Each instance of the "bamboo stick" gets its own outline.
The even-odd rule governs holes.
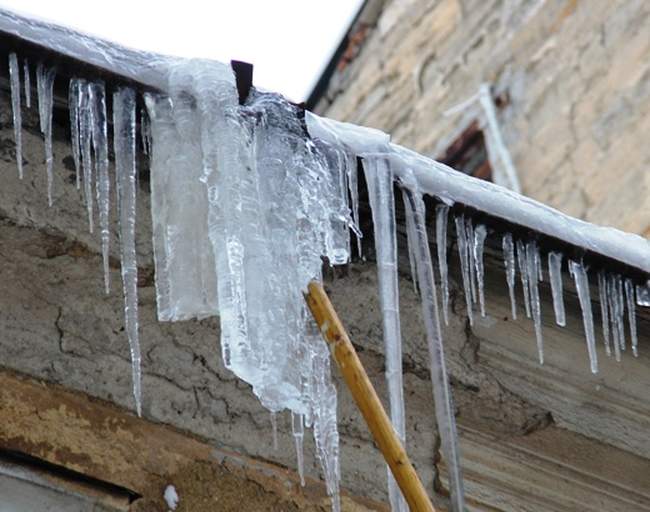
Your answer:
[[[334,358],[354,399],[362,414],[377,444],[392,472],[412,512],[436,512],[393,427],[366,373],[348,336],[325,291],[320,283],[312,281],[305,296],[308,305],[325,339],[329,345]]]

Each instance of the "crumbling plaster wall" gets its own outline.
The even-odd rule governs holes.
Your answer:
[[[462,439],[464,464],[472,509],[543,510],[575,501],[620,507],[634,487],[634,500],[650,511],[650,495],[639,482],[639,468],[650,468],[647,460],[620,449],[637,450],[643,445],[640,434],[622,436],[621,429],[642,431],[648,420],[644,410],[648,360],[643,358],[635,372],[615,366],[601,378],[620,399],[622,380],[626,398],[638,415],[620,425],[615,422],[580,427],[583,412],[603,398],[594,394],[594,381],[586,371],[586,357],[577,308],[569,309],[572,329],[555,347],[558,352],[549,362],[551,376],[576,375],[566,388],[585,387],[574,402],[550,389],[541,394],[531,373],[536,367],[531,325],[507,323],[505,282],[500,271],[488,279],[489,317],[470,331],[455,278],[452,282],[453,322],[444,332]],[[68,140],[63,125],[55,124],[54,206],[48,209],[42,139],[37,133],[35,112],[26,116],[23,136],[25,180],[17,179],[9,103],[5,95],[0,101],[0,171],[4,177],[0,193],[0,282],[0,345],[3,366],[132,409],[129,353],[124,329],[119,265],[114,257],[111,274],[112,294],[103,294],[98,236],[89,234],[81,192],[76,190]],[[215,319],[168,324],[156,322],[147,182],[142,179],[139,194],[138,250],[140,281],[140,328],[143,358],[144,417],[154,422],[166,423],[243,454],[295,467],[293,444],[286,416],[280,419],[280,450],[272,450],[270,417],[247,387],[224,368],[220,357],[218,323]],[[402,322],[404,332],[408,449],[425,484],[437,501],[444,503],[445,466],[440,460],[419,302],[409,279],[401,278]],[[333,274],[327,284],[376,387],[385,396],[381,333],[374,264],[360,263]],[[385,466],[345,388],[338,381],[343,485],[354,493],[381,500],[385,499]],[[310,438],[306,438],[307,473],[318,476],[318,465]],[[620,471],[609,476],[604,460],[620,460]],[[540,477],[520,477],[529,467],[540,465]],[[553,485],[570,478],[580,483],[567,489]],[[578,445],[585,446],[573,459],[564,448]],[[503,363],[503,354],[515,361],[516,372]],[[570,346],[571,361],[566,361],[562,346]],[[452,262],[452,277],[459,274]],[[554,425],[554,418],[569,430]],[[545,326],[553,326],[547,314]]]
[[[382,129],[392,134],[394,141],[434,157],[441,156],[448,145],[467,125],[477,111],[446,117],[442,113],[475,94],[482,81],[494,84],[494,94],[508,99],[499,112],[499,121],[520,176],[524,193],[574,216],[650,237],[650,147],[647,143],[650,119],[650,4],[642,0],[389,0],[369,2],[372,8],[360,19],[366,38],[354,59],[332,77],[329,89],[316,110],[332,118]]]

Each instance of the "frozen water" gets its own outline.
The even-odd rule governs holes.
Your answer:
[[[548,252],[548,261],[549,277],[553,300],[554,311],[557,325],[562,326],[566,326],[566,316],[565,312],[563,291],[562,270],[562,263],[563,257],[562,253],[556,252]]]
[[[610,330],[616,361],[621,361],[621,347],[622,345],[621,338],[625,334],[621,332],[622,319],[618,318],[619,303],[617,297],[616,276],[610,273],[607,277],[607,297],[610,325]]]
[[[595,374],[598,372],[598,365],[595,341],[594,327],[589,285],[587,272],[583,264],[569,259],[569,270],[574,279],[577,292],[582,311],[583,320],[590,364],[591,372]]]
[[[72,78],[69,83],[68,103],[70,119],[71,133],[71,144],[76,176],[76,188],[80,189],[81,158],[80,139],[80,125],[81,91],[84,86],[85,81],[76,78]]]
[[[448,218],[449,206],[444,204],[438,204],[436,207],[436,244],[438,265],[441,281],[441,290],[443,317],[445,324],[449,326],[449,284],[447,258],[447,238]]]
[[[107,120],[106,95],[104,82],[93,82],[88,85],[90,100],[92,125],[91,129],[93,146],[97,171],[96,186],[96,194],[99,211],[99,219],[102,250],[103,270],[105,291],[108,295],[110,291],[109,247],[110,237],[109,217],[110,213],[110,181],[108,171],[109,164],[108,153]]]
[[[323,256],[334,265],[349,261],[349,230],[352,226],[348,196],[350,171],[348,155],[343,149],[320,139],[308,140],[297,108],[276,94],[252,91],[246,104],[240,107],[231,67],[212,62],[192,60],[171,65],[167,87],[170,96],[147,96],[146,101],[152,132],[152,208],[157,294],[160,318],[174,319],[218,313],[221,321],[221,344],[225,366],[250,384],[264,406],[271,411],[291,410],[295,420],[296,441],[302,446],[303,424],[313,425],[315,443],[335,511],[338,507],[338,434],[336,428],[336,394],[330,378],[329,353],[305,305],[302,293],[311,279],[320,279]],[[198,255],[212,257],[214,262],[190,260]],[[207,231],[210,247],[202,247]],[[213,269],[215,278],[200,273]]]
[[[626,278],[624,282],[624,286],[628,315],[631,345],[634,357],[638,357],[638,340],[635,307],[636,309],[635,290],[634,285],[630,278]]]
[[[457,237],[457,241],[461,272],[464,292],[468,318],[470,325],[473,325],[473,311],[470,279],[471,281],[469,254],[469,246],[466,234],[465,219],[463,213],[454,217]]]
[[[604,345],[607,356],[611,356],[610,339],[610,330],[609,307],[607,285],[607,274],[602,270],[597,273],[599,292],[599,299],[601,311],[601,315]]]
[[[530,304],[533,319],[538,351],[538,355],[540,364],[544,364],[543,339],[541,321],[541,305],[538,285],[540,278],[539,266],[540,260],[538,247],[536,241],[530,241],[526,243],[526,264],[528,276],[528,281]]]
[[[466,218],[465,225],[466,223],[466,240],[468,257],[469,273],[470,281],[471,299],[474,304],[478,302],[477,288],[476,283],[476,274],[475,251],[475,245],[474,226],[471,218]]]
[[[650,283],[644,286],[637,286],[636,289],[637,305],[643,306],[647,307],[650,306]]]
[[[22,137],[22,122],[21,101],[20,78],[20,72],[17,55],[14,53],[9,54],[9,66],[10,84],[12,108],[13,123],[16,152],[16,159],[19,178],[23,179]]]
[[[386,373],[391,419],[394,429],[404,443],[405,437],[405,419],[402,374],[402,344],[400,327],[397,248],[395,213],[395,204],[393,190],[393,176],[385,159],[364,159],[363,164],[373,219],[378,278],[379,295],[382,314],[386,368]],[[388,467],[389,494],[392,510],[406,511],[407,507]],[[415,220],[410,215],[411,223]]]
[[[204,318],[218,313],[218,300],[215,261],[211,242],[205,235],[208,230],[208,192],[201,180],[204,173],[201,146],[201,118],[189,93],[191,85],[190,78],[181,68],[170,73],[170,98],[148,95],[145,98],[153,141],[153,146],[150,155],[151,179],[151,210],[153,229],[154,256],[156,267],[156,283],[158,319],[162,321],[175,321],[193,318]]]
[[[82,170],[83,175],[84,197],[87,213],[89,229],[90,233],[94,232],[93,209],[94,204],[93,195],[93,160],[92,156],[93,116],[91,97],[91,88],[89,82],[83,81],[80,86],[80,94],[79,127]]]
[[[484,245],[487,234],[487,228],[483,225],[477,225],[474,231],[473,249],[477,283],[478,287],[478,294],[481,316],[486,317],[485,305],[484,282]]]
[[[502,243],[506,280],[508,285],[511,307],[512,320],[517,320],[516,305],[515,287],[516,271],[515,251],[513,238],[511,233],[508,233],[503,236]]]
[[[449,476],[451,495],[451,510],[458,512],[464,511],[464,494],[462,477],[459,460],[459,451],[453,403],[445,362],[437,300],[437,296],[425,220],[425,205],[414,181],[406,176],[403,182],[407,191],[405,208],[411,209],[415,225],[415,233],[418,239],[413,241],[413,245],[417,247],[416,254],[417,269],[419,278],[421,300],[430,360],[430,367],[437,423],[441,439],[442,452],[446,460]],[[462,214],[455,219],[459,232],[464,232],[464,220]],[[463,274],[468,274],[467,267]],[[467,250],[466,244],[462,250]]]
[[[415,252],[416,248],[412,246],[412,241],[415,239],[414,234],[414,229],[415,229],[413,216],[411,210],[405,210],[405,225],[407,233],[407,243],[411,276],[414,287],[414,290],[417,294],[417,274],[415,256]],[[403,202],[406,203],[405,191],[402,191]]]
[[[31,81],[29,63],[26,57],[23,61],[24,86],[25,102],[26,108],[31,109]]]
[[[52,131],[53,97],[53,85],[56,72],[54,68],[46,68],[43,63],[39,63],[36,70],[37,88],[39,111],[40,128],[45,140],[45,152],[47,179],[48,205],[52,206],[53,166]]]
[[[120,88],[113,95],[113,114],[116,190],[118,207],[121,268],[125,306],[125,327],[130,346],[132,370],[133,391],[137,414],[141,415],[142,406],[141,399],[141,358],[138,328],[138,313],[137,268],[135,238],[136,212],[136,196],[135,133],[135,112],[136,98],[135,91],[130,88]]]
[[[531,309],[529,283],[529,277],[525,243],[521,240],[516,240],[516,254],[519,267],[524,299],[525,310],[527,318],[531,318]]]
[[[298,473],[300,478],[300,482],[303,487],[305,486],[304,469],[304,454],[303,450],[304,440],[304,416],[301,414],[292,413],[292,433],[294,437],[296,453]]]
[[[351,213],[354,224],[354,230],[357,243],[357,249],[358,257],[362,259],[362,235],[360,230],[359,207],[358,171],[357,160],[356,156],[348,151],[345,152],[347,158],[346,167],[348,175],[347,179],[349,190],[349,194],[351,202]]]
[[[617,274],[610,274],[608,281],[608,291],[610,298],[610,316],[612,323],[612,331],[615,333],[614,338],[614,343],[616,343],[621,351],[624,351],[626,347],[624,321],[624,311],[625,303],[623,293],[622,277]]]

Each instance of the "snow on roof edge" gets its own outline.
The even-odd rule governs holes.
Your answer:
[[[313,136],[327,140],[332,143],[344,145],[361,157],[381,156],[391,160],[396,178],[405,178],[412,172],[421,192],[437,197],[447,202],[460,203],[490,215],[554,238],[628,265],[650,274],[650,242],[639,235],[624,232],[615,228],[599,226],[570,216],[535,200],[490,182],[472,177],[406,148],[389,142],[390,136],[376,129],[366,128],[325,118],[307,111],[306,119],[309,132]]]

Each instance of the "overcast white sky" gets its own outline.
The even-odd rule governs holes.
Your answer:
[[[140,49],[188,57],[211,58],[227,62],[232,59],[254,63],[254,83],[264,88],[282,93],[294,101],[306,99],[314,84],[344,35],[363,0],[176,0],[172,1],[106,0],[0,0],[0,7],[54,22]]]

